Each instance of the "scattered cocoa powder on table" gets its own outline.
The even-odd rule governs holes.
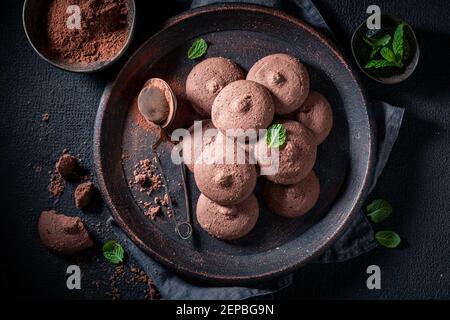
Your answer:
[[[59,60],[71,63],[88,63],[111,60],[123,48],[128,37],[128,13],[127,0],[52,0],[49,7],[46,24],[47,38],[47,42],[44,50],[50,55]],[[74,5],[79,6],[81,13],[81,29],[74,28],[69,30],[67,23],[72,15],[67,13],[68,7]]]

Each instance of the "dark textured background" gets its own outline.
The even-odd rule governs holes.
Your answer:
[[[364,18],[367,5],[378,4],[384,13],[397,15],[409,22],[415,30],[421,46],[421,58],[418,68],[412,77],[403,83],[390,86],[379,85],[360,75],[370,96],[406,108],[404,124],[387,166],[370,198],[381,197],[390,201],[395,209],[392,217],[376,228],[396,230],[403,237],[403,245],[397,250],[378,249],[354,260],[338,264],[321,265],[311,264],[298,272],[292,287],[275,296],[281,298],[339,298],[412,299],[450,298],[450,94],[450,1],[391,1],[359,0],[347,1],[317,0],[315,2],[348,54],[351,33]],[[27,42],[21,23],[21,12],[23,1],[3,0],[1,4],[0,57],[0,92],[1,220],[1,295],[18,298],[92,298],[109,299],[109,277],[113,270],[101,257],[89,253],[78,258],[64,259],[55,257],[40,245],[36,225],[40,210],[54,208],[68,214],[83,216],[100,241],[112,238],[111,232],[102,226],[102,232],[96,232],[96,224],[104,223],[109,214],[106,208],[92,213],[82,213],[74,208],[72,196],[74,185],[69,184],[60,202],[54,205],[47,192],[48,172],[64,148],[79,156],[86,167],[92,168],[92,139],[94,120],[100,96],[105,85],[120,68],[120,64],[105,72],[93,75],[71,74],[52,67],[38,58]],[[138,18],[138,32],[127,56],[168,18],[186,8],[182,1],[168,9],[157,8],[156,1],[137,0]],[[83,291],[68,291],[65,286],[65,268],[72,262],[81,263],[83,274]],[[382,290],[369,291],[366,287],[366,267],[372,264],[380,265],[382,272]],[[128,285],[125,278],[118,284],[123,298],[142,298],[144,288],[140,285]],[[41,122],[41,114],[48,111],[51,117],[48,123]],[[101,279],[100,289],[92,283]],[[43,170],[35,170],[32,166],[39,166]]]

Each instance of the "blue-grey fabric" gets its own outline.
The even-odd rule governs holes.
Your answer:
[[[139,263],[141,267],[154,281],[164,299],[198,300],[205,299],[244,299],[262,297],[283,289],[291,284],[293,277],[289,275],[268,283],[263,283],[249,287],[214,287],[195,284],[178,276],[174,273],[160,265],[138,248],[111,219],[109,221],[119,241],[123,243],[130,255]],[[362,209],[338,240],[320,257],[315,262],[320,263],[329,263],[345,261],[356,257],[371,250],[377,246],[374,236],[374,232]],[[372,183],[370,190],[372,190],[388,159],[393,146],[396,140],[401,126],[404,110],[405,109],[393,106],[385,102],[373,101],[369,106],[376,119],[377,137],[377,162]],[[332,33],[318,10],[310,0],[284,0],[291,3],[289,13],[294,15],[333,38]],[[284,8],[282,0],[247,0],[243,1],[229,0],[193,0],[190,8],[194,8],[209,4],[228,2],[257,4],[280,9]]]

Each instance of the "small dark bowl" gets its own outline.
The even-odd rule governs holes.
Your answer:
[[[381,30],[371,30],[367,28],[365,21],[356,29],[352,36],[351,43],[352,52],[358,66],[363,73],[372,79],[385,84],[393,84],[398,83],[408,78],[414,71],[418,63],[420,52],[418,42],[413,30],[407,23],[395,17],[386,15],[381,15]],[[387,31],[391,34],[400,23],[404,23],[404,36],[409,46],[407,50],[409,52],[405,62],[405,66],[400,73],[396,73],[397,70],[388,67],[383,69],[385,71],[372,71],[372,69],[365,69],[364,66],[367,62],[370,51],[367,44],[363,40],[363,36],[373,36],[379,33],[382,35]]]
[[[43,50],[45,43],[47,40],[46,33],[43,22],[46,21],[47,10],[51,0],[25,0],[23,10],[23,24],[25,32],[29,42],[38,55],[44,60],[53,65],[64,70],[79,73],[90,73],[102,70],[110,66],[119,60],[131,43],[134,33],[136,22],[136,12],[134,0],[128,0],[128,22],[127,26],[128,30],[128,37],[123,47],[111,60],[95,62],[89,64],[83,63],[69,63],[56,59]]]

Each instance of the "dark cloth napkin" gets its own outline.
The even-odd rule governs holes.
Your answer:
[[[151,277],[164,299],[196,300],[205,299],[243,299],[263,297],[289,286],[292,282],[292,274],[280,278],[274,281],[247,287],[215,287],[199,285],[182,278],[159,264],[139,249],[115,223],[111,217],[108,222],[111,226],[119,241],[126,247],[127,251],[140,265],[143,271]],[[371,250],[377,246],[374,236],[374,232],[363,211],[361,211],[350,224],[342,235],[316,262],[321,263],[339,262],[351,259]],[[375,117],[377,129],[377,162],[370,191],[373,189],[388,159],[393,146],[396,140],[401,126],[404,109],[393,106],[385,102],[373,101],[370,106]],[[194,8],[209,4],[228,2],[256,4],[280,9],[285,8],[284,4],[289,3],[289,13],[294,15],[333,38],[332,33],[314,4],[309,0],[257,0],[238,1],[234,0],[193,0],[190,8]]]

